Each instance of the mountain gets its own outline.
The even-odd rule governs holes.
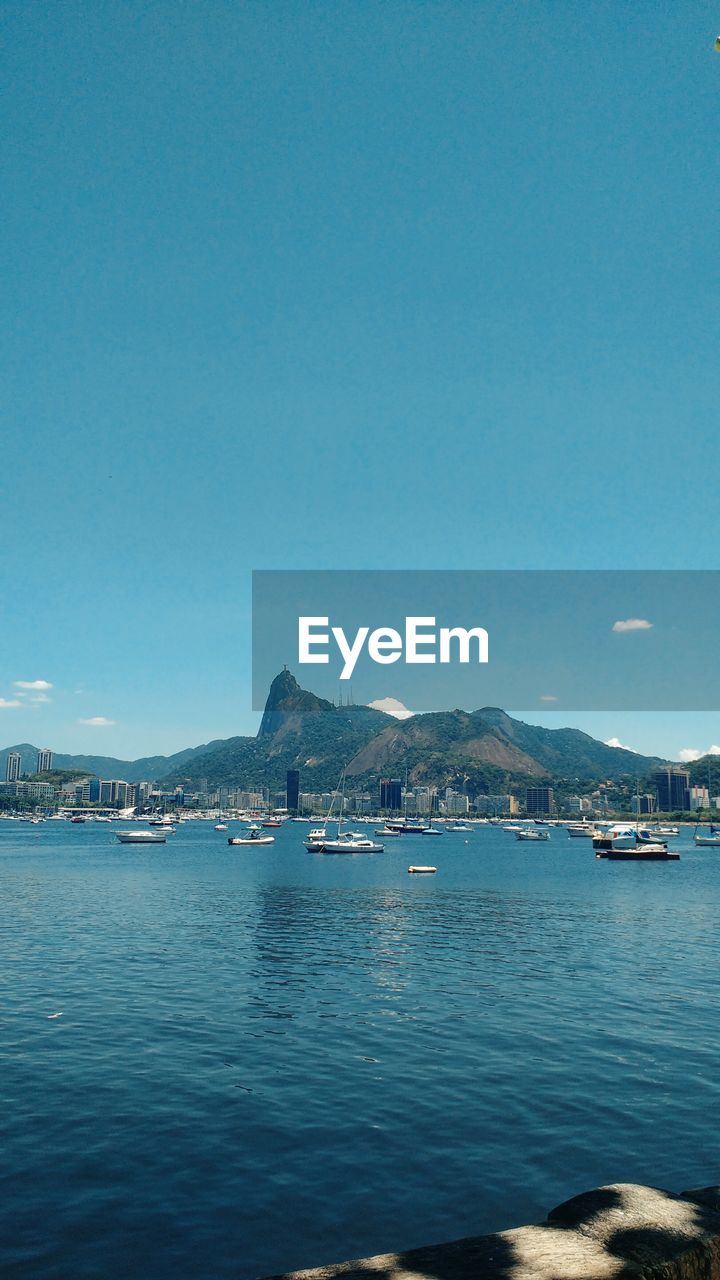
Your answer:
[[[377,709],[364,706],[338,706],[302,688],[291,673],[284,669],[272,682],[257,735],[215,741],[167,756],[148,757],[129,762],[107,757],[54,754],[54,766],[60,769],[79,769],[106,778],[158,781],[169,790],[178,785],[197,791],[205,780],[212,791],[218,787],[283,790],[288,768],[300,769],[302,791],[327,791],[335,786],[344,767],[354,786],[377,785],[378,776],[408,777],[414,785],[459,786],[471,795],[481,792],[504,792],[542,781],[563,781],[577,789],[592,782],[609,781],[632,784],[645,778],[664,761],[606,745],[575,729],[547,729],[517,721],[498,708],[418,714],[402,722]],[[25,771],[36,767],[37,748],[27,743],[0,751],[0,777],[4,777],[6,756],[11,749],[21,752]],[[707,760],[692,764],[693,781],[707,781]],[[717,771],[720,791],[720,758],[712,757],[710,766]]]
[[[485,708],[470,713],[459,710],[419,715],[392,725],[371,741],[349,762],[347,772],[350,777],[408,769],[411,781],[423,783],[444,781],[440,774],[471,770],[475,774],[486,774],[491,779],[503,774],[512,775],[514,781],[565,778],[614,780],[642,778],[663,762],[624,749],[611,747],[576,729],[547,729],[517,721],[498,708]]]
[[[211,789],[220,786],[254,788],[266,785],[273,789],[284,789],[287,769],[296,768],[302,770],[302,787],[308,791],[322,791],[335,787],[346,762],[395,721],[386,713],[364,706],[339,707],[301,688],[290,672],[285,670],[272,681],[258,733],[255,738],[239,737],[227,740],[218,747],[193,758],[161,779],[168,787],[182,785],[195,790],[201,779],[206,779]]]
[[[503,791],[553,779],[581,782],[613,780],[633,783],[649,774],[661,761],[607,745],[576,729],[546,729],[516,720],[497,708],[422,714],[400,721],[369,707],[339,707],[303,689],[287,669],[272,681],[257,738],[234,738],[193,757],[162,780],[168,787],[180,784],[196,790],[201,777],[211,786],[284,789],[286,769],[299,768],[302,791],[324,791],[334,787],[344,767],[350,780],[360,788],[383,775],[407,776],[414,785],[465,786],[469,793]]]

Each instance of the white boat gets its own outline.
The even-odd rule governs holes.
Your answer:
[[[591,838],[595,833],[595,827],[590,823],[581,822],[567,825],[568,837],[583,838],[581,837]]]
[[[551,838],[548,831],[529,828],[528,829],[516,831],[515,835],[517,840],[522,841],[530,841],[534,842],[541,841],[547,841]]]
[[[468,824],[463,822],[457,822],[459,823],[448,824],[446,828],[447,832],[453,832],[468,833],[472,831],[472,827]]]
[[[227,831],[228,829],[227,824],[223,823],[218,823],[214,825],[214,830],[219,831]]]
[[[698,827],[696,826],[693,839],[696,846],[711,847],[720,847],[720,832],[711,822],[707,834],[703,834],[702,829],[698,835]]]
[[[398,838],[402,832],[386,827],[382,827],[375,830],[374,834],[384,839],[391,838]]]
[[[121,843],[136,844],[154,844],[165,843],[167,838],[167,832],[164,830],[151,830],[114,831],[114,834]]]
[[[336,839],[325,840],[322,850],[323,854],[369,853],[384,852],[384,845],[374,841],[360,833],[355,832],[341,833]]]
[[[408,867],[408,873],[413,874],[436,874],[437,868],[433,866],[412,865]]]
[[[228,838],[228,845],[234,846],[241,845],[268,845],[274,843],[275,840],[274,836],[264,834],[260,827],[255,824],[251,824],[243,835]]]
[[[322,852],[327,835],[325,828],[315,828],[310,831],[308,838],[304,841],[306,849],[310,852]]]

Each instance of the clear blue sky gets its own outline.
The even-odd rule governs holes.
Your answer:
[[[250,707],[249,610],[251,568],[715,567],[717,514],[718,180],[719,10],[711,3],[422,3],[67,3],[5,5],[5,427],[2,457],[2,700],[25,703],[13,682],[47,680],[49,702],[0,708],[0,743],[41,739],[55,748],[138,755],[255,729]],[[617,717],[572,718],[593,731],[667,754],[720,741],[719,719]]]

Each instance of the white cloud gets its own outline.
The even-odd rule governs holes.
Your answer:
[[[97,716],[85,719],[81,719],[77,722],[85,726],[98,727],[105,727],[114,725],[115,721],[102,716]]]
[[[20,690],[25,690],[46,691],[53,688],[53,684],[45,680],[36,680],[34,681],[14,681],[14,687]]]
[[[540,695],[540,701],[545,702],[554,702],[558,701],[557,696],[553,695],[546,695]]]
[[[682,749],[678,754],[678,758],[681,762],[688,763],[694,762],[708,755],[720,755],[720,746],[714,744],[704,750],[689,748]]]
[[[12,700],[8,700],[4,698],[0,698],[0,708],[14,708],[22,706],[22,702],[17,699]]]
[[[612,627],[612,631],[622,633],[626,632],[648,630],[653,627],[653,623],[645,619],[635,618],[615,621]]]
[[[376,700],[368,704],[369,707],[382,711],[400,720],[406,719],[411,717],[415,714],[406,707],[397,699],[390,697],[385,698]]]
[[[634,749],[624,744],[616,737],[612,737],[605,741],[605,745],[611,747],[633,752],[637,754]]]

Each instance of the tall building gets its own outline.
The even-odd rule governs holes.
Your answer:
[[[286,807],[289,811],[297,813],[299,805],[299,785],[300,775],[298,770],[290,769],[286,775]]]
[[[380,806],[381,810],[399,811],[402,807],[402,787],[400,779],[389,779],[385,778],[380,780]]]
[[[657,792],[658,810],[662,812],[668,812],[676,810],[687,810],[689,806],[690,775],[688,771],[676,766],[667,766],[656,771],[654,777]]]
[[[38,774],[52,770],[53,764],[53,754],[51,749],[47,748],[43,748],[38,750],[37,766],[36,771]]]
[[[537,787],[526,789],[526,811],[528,815],[549,815],[553,812],[554,804],[553,787]]]
[[[6,782],[15,782],[19,779],[22,769],[22,758],[20,753],[16,752],[10,752],[7,757],[6,766]]]

